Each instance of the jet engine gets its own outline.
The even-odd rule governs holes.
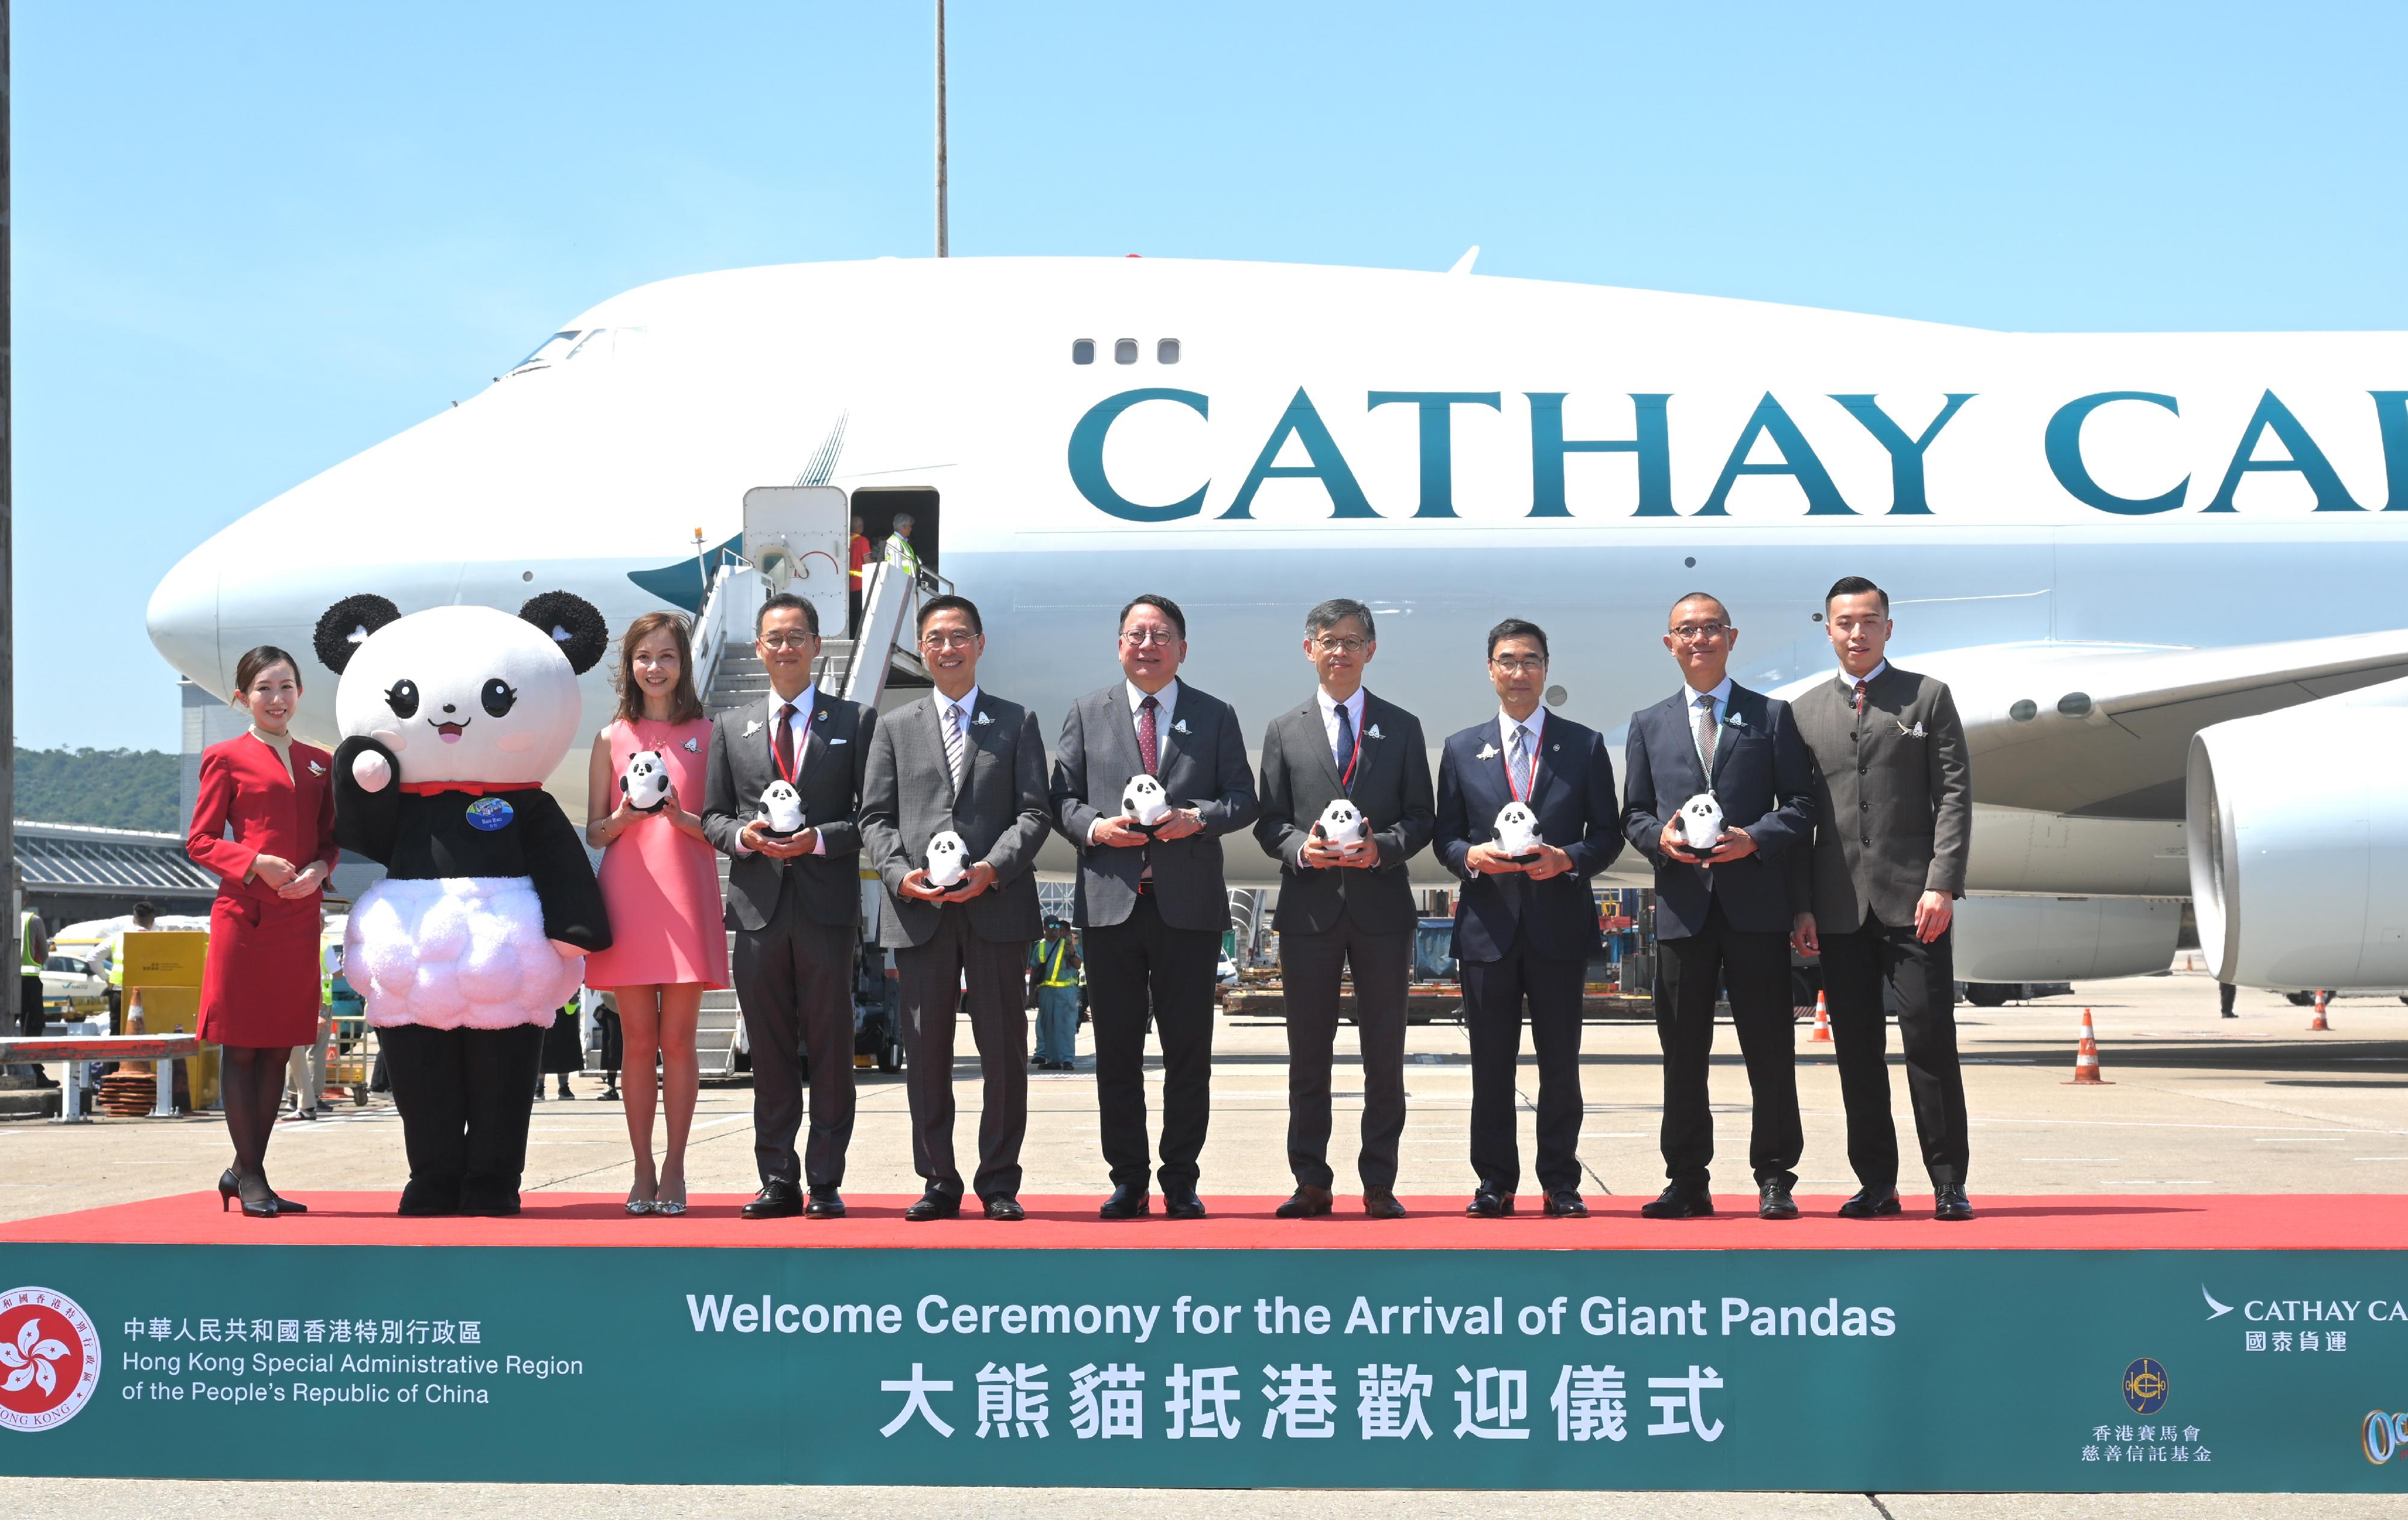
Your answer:
[[[2191,740],[2186,771],[2186,850],[2201,949],[2220,981],[2260,987],[2390,990],[2408,986],[2408,683],[2395,683],[2202,728]]]

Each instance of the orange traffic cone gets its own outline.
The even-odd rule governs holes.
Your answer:
[[[1833,1042],[1824,991],[1818,989],[1814,1011],[1814,1023],[1809,1042],[1827,1043]]]
[[[2100,1074],[2100,1061],[2091,1011],[2086,1007],[2084,1011],[2073,1078],[2069,1084],[2108,1084]]]
[[[2314,1006],[2314,1015],[2310,1024],[2307,1027],[2310,1032],[2328,1032],[2330,1028],[2328,1017],[2329,992],[2320,990],[2315,993]]]

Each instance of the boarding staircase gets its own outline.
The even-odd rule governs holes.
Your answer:
[[[922,597],[953,589],[950,583],[924,569],[916,575],[882,563],[864,567],[864,609],[856,638],[826,638],[813,673],[818,687],[876,710],[894,677],[914,685],[927,684],[927,675],[904,630],[915,628]],[[694,642],[698,687],[711,717],[749,704],[770,693],[768,677],[752,639],[754,614],[771,589],[768,580],[753,566],[735,558],[720,568],[696,623]],[[696,1035],[700,1076],[706,1080],[732,1078],[745,1048],[741,1011],[734,990],[705,993]],[[717,860],[723,895],[726,887],[730,859],[723,853]],[[860,658],[861,651],[882,651],[883,658]]]

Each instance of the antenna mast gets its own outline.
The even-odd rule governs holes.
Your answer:
[[[949,257],[945,25],[945,0],[935,0],[935,93],[936,257]]]

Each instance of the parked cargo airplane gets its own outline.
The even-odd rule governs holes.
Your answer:
[[[2408,985],[2408,783],[2389,763],[2408,733],[2408,337],[2393,333],[2026,336],[1732,300],[1475,276],[1196,261],[1026,258],[867,262],[747,269],[672,280],[617,295],[575,319],[487,391],[284,493],[200,545],[156,589],[148,625],[163,655],[220,694],[240,650],[265,640],[305,652],[320,610],[349,593],[516,608],[531,589],[573,588],[621,624],[643,609],[700,600],[695,541],[734,538],[748,488],[809,480],[847,488],[874,519],[911,503],[948,575],[987,613],[987,683],[1053,718],[1112,674],[1112,613],[1140,589],[1179,598],[1192,620],[1190,676],[1259,725],[1310,689],[1298,645],[1303,609],[1329,594],[1362,596],[1381,619],[1373,687],[1420,712],[1433,738],[1490,712],[1482,633],[1503,614],[1537,619],[1554,640],[1552,705],[1611,731],[1678,681],[1657,640],[1677,595],[1710,588],[1734,610],[1742,681],[1780,690],[1829,673],[1819,594],[1838,575],[1869,574],[1895,594],[1899,661],[1952,681],[1971,729],[1979,807],[1958,974],[1996,982],[2157,969],[2170,958],[2182,898],[2196,895],[2208,957],[2226,978],[2287,987]],[[311,667],[300,730],[328,739],[335,679]],[[1234,877],[1266,881],[1269,862],[1242,839],[1228,849]],[[587,723],[603,722],[610,696],[601,669],[587,677]],[[556,782],[581,796],[581,761]]]

